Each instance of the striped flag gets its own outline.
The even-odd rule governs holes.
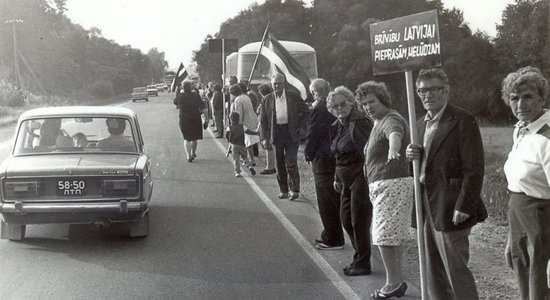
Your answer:
[[[175,88],[178,87],[188,75],[188,74],[182,62],[180,65],[176,74],[173,79],[171,84],[170,91],[173,92],[177,89]]]
[[[261,48],[261,54],[269,60],[272,64],[276,66],[277,71],[285,75],[288,85],[290,85],[289,89],[294,90],[300,94],[303,100],[312,99],[312,97],[309,91],[310,79],[303,67],[299,64],[276,38],[269,32]]]

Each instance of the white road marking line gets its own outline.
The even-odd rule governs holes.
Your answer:
[[[279,221],[295,240],[304,251],[323,272],[344,298],[350,300],[360,300],[360,298],[347,283],[317,251],[307,240],[276,205],[272,201],[246,172],[243,172],[243,177],[271,212]],[[226,149],[222,143],[214,137],[213,133],[209,130],[207,130],[220,150],[225,154]],[[226,158],[231,161],[231,157]]]

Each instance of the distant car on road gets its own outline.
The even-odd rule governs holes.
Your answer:
[[[147,92],[148,96],[158,96],[158,91],[156,85],[148,85],[147,88]]]
[[[137,87],[135,88],[134,88],[131,96],[132,98],[132,102],[134,102],[138,100],[143,100],[148,101],[148,93],[146,87]]]
[[[101,226],[119,222],[129,222],[129,236],[134,237],[147,236],[149,231],[149,205],[153,188],[151,173],[151,159],[144,151],[144,143],[136,114],[128,108],[107,106],[76,106],[72,107],[54,107],[33,109],[22,114],[18,120],[14,144],[8,158],[0,164],[0,189],[1,239],[20,240],[24,238],[27,224],[66,223],[91,223]]]
[[[161,83],[157,84],[156,85],[157,91],[160,92],[164,92],[166,89],[165,85]]]

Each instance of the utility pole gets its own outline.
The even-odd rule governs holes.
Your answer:
[[[16,88],[19,89],[22,87],[22,81],[19,66],[18,59],[17,38],[16,33],[16,29],[15,27],[16,23],[23,23],[23,19],[9,19],[5,21],[5,24],[10,24],[11,22],[13,34],[14,64],[14,73],[16,85]]]

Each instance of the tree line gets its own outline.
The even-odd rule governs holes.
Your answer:
[[[384,81],[392,92],[395,108],[406,115],[406,98],[404,74],[372,76],[369,24],[429,10],[438,10],[442,60],[451,82],[451,102],[469,110],[481,120],[493,123],[509,122],[512,118],[510,111],[500,99],[500,81],[510,72],[522,66],[531,65],[539,67],[546,76],[550,79],[550,47],[549,0],[519,0],[505,9],[495,39],[482,32],[473,32],[464,19],[462,11],[455,9],[446,9],[440,0],[314,0],[311,6],[306,6],[302,0],[267,0],[263,5],[254,4],[223,23],[213,38],[238,39],[240,46],[261,40],[266,23],[270,20],[270,30],[278,39],[304,42],[316,48],[319,76],[330,81],[332,86],[344,85],[353,90],[361,83],[368,80]],[[209,35],[194,56],[198,72],[202,81],[219,81],[221,66],[218,53],[210,53],[208,47]],[[419,110],[423,107],[418,103]]]
[[[73,23],[65,16],[66,0],[0,0],[0,64],[0,90],[4,96],[11,91],[13,95],[21,94],[21,90],[30,93],[60,96],[75,98],[76,103],[90,98],[105,99],[119,94],[131,92],[133,87],[146,85],[152,81],[163,82],[164,72],[168,65],[164,57],[164,53],[154,48],[145,53],[128,45],[120,45],[111,40],[104,38],[98,28],[85,29],[79,25]],[[15,89],[19,80],[12,79],[20,77],[22,89]],[[16,66],[15,55],[17,55],[18,73]],[[16,51],[14,51],[14,36],[15,34]],[[0,100],[0,105],[7,104]]]

